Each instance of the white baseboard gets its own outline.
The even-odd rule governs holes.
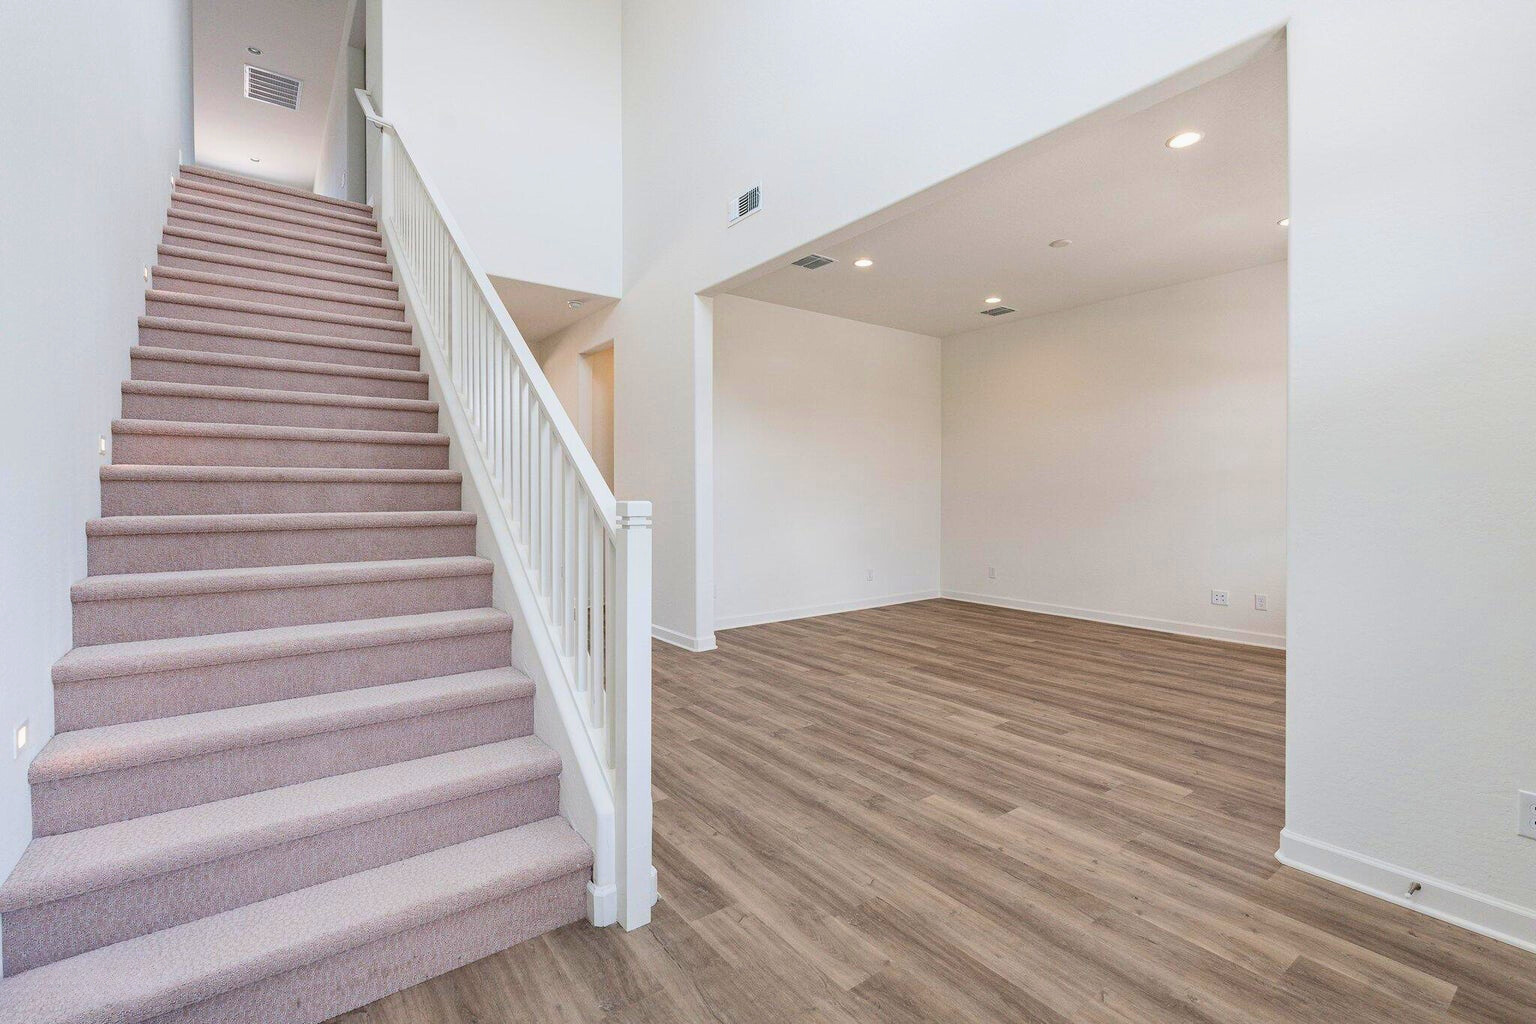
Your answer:
[[[1281,833],[1281,845],[1275,857],[1283,864],[1531,952],[1536,952],[1536,912],[1450,883],[1294,833],[1288,829]],[[1410,897],[1407,892],[1415,882],[1421,887]]]
[[[700,637],[694,637],[653,623],[652,634],[655,639],[691,652],[700,653],[715,650],[717,646],[713,632]]]
[[[943,590],[942,596],[947,599],[1118,625],[1141,629],[1285,650],[1286,639],[1284,635],[1211,626],[1042,603],[992,595]]]
[[[925,591],[916,593],[888,595],[823,605],[779,610],[770,612],[755,613],[717,618],[715,625],[717,630],[738,628],[747,626],[819,616],[939,598],[939,591]]]

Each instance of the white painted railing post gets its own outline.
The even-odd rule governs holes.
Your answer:
[[[655,895],[655,875],[652,867],[651,720],[651,615],[652,507],[649,501],[620,501],[616,503],[614,628],[615,632],[615,712],[612,727],[616,730],[615,805],[619,896],[618,921],[628,931],[648,924]]]

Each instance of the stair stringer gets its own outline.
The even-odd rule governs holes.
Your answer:
[[[428,372],[428,399],[439,403],[439,431],[449,437],[449,468],[463,474],[462,509],[477,515],[476,553],[493,564],[492,606],[513,616],[512,664],[535,681],[534,735],[561,755],[560,812],[594,852],[592,880],[588,885],[588,919],[595,927],[617,923],[616,851],[613,788],[592,737],[585,726],[561,658],[543,624],[536,588],[509,526],[509,512],[501,502],[464,407],[453,386],[441,344],[428,318],[416,315],[423,299],[405,269],[408,265],[391,225],[381,216],[379,226],[405,307],[406,322],[412,326],[423,356],[422,368]]]

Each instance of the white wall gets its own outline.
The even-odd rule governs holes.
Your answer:
[[[940,342],[936,338],[734,296],[719,296],[714,303],[714,354],[716,627],[720,628],[937,596],[939,576],[940,404]]]
[[[319,193],[356,202],[366,202],[366,181],[364,147],[364,120],[353,90],[365,85],[365,54],[362,48],[344,45],[339,56],[313,189]]]
[[[380,60],[377,100],[382,114],[398,126],[425,174],[438,188],[488,274],[604,295],[619,295],[621,249],[620,0],[463,0],[448,4],[430,0],[377,0],[369,9],[370,45],[377,26],[380,47],[370,46],[370,58]]]
[[[1535,403],[1536,331],[1536,185],[1536,109],[1528,56],[1536,44],[1536,8],[1524,0],[1234,0],[1218,4],[889,0],[784,6],[723,4],[715,0],[628,0],[624,13],[625,300],[562,340],[575,345],[602,334],[618,338],[619,489],[656,502],[656,620],[704,636],[710,628],[712,431],[706,394],[711,348],[695,294],[1288,21],[1291,141],[1290,364],[1288,480],[1289,822],[1295,833],[1462,887],[1536,910],[1536,843],[1515,837],[1515,788],[1536,788],[1536,700],[1535,587]],[[741,187],[763,183],[764,211],[728,229],[725,207]]]
[[[1004,324],[944,340],[943,586],[946,596],[1273,646],[1284,644],[1285,572],[1286,271],[1281,262]],[[1212,589],[1229,591],[1229,607],[1211,605]],[[1254,611],[1255,593],[1268,597],[1268,612]]]
[[[136,340],[136,318],[143,313],[143,267],[153,263],[180,149],[191,163],[190,14],[187,0],[124,4],[0,4],[0,39],[6,40],[7,59],[0,67],[0,136],[6,148],[0,163],[0,319],[6,370],[0,378],[0,759],[0,876],[7,874],[31,836],[27,764],[53,732],[51,665],[72,647],[69,585],[85,575],[85,520],[99,514],[97,442],[120,410],[119,383],[129,376],[129,350]],[[12,730],[26,718],[34,731],[27,758],[11,759]],[[102,87],[107,82],[132,83],[132,88]],[[63,62],[78,71],[59,74]]]

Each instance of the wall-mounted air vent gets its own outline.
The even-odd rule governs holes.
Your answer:
[[[302,81],[264,69],[245,64],[244,73],[245,77],[244,94],[247,98],[293,110],[298,110]]]
[[[998,305],[979,311],[983,315],[991,316],[995,317],[1016,312],[1015,308]]]
[[[837,261],[832,258],[813,253],[794,261],[792,265],[810,270],[820,269]]]
[[[759,211],[762,203],[761,186],[754,186],[737,197],[729,223],[733,224],[741,219]]]

